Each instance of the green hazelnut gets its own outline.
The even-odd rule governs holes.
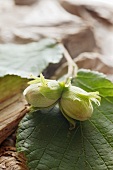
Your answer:
[[[28,103],[32,105],[34,107],[40,108],[44,108],[49,107],[55,104],[56,104],[57,100],[61,97],[62,89],[62,88],[58,82],[54,80],[47,80],[43,78],[45,77],[41,77],[40,82],[38,78],[38,80],[37,84],[35,80],[35,83],[30,83],[31,85],[27,87],[24,91],[24,93],[23,93]]]
[[[96,103],[98,105],[100,105],[100,97],[97,95],[100,93],[96,92],[89,92],[89,93],[82,89],[78,87],[70,85],[69,87],[65,88],[65,90],[63,91],[61,99],[59,101],[59,105],[62,112],[65,117],[72,123],[70,120],[74,121],[73,120],[73,119],[81,121],[84,121],[88,119],[92,116],[93,110],[93,108],[92,101]]]

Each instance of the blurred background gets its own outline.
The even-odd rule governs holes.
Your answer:
[[[62,42],[68,50],[70,54],[76,61],[80,68],[87,68],[100,71],[108,75],[108,76],[112,81],[113,79],[112,75],[113,71],[113,11],[113,0],[106,1],[108,0],[91,0],[93,1],[85,0],[0,0],[0,43],[3,44],[11,43],[20,44],[24,44],[38,41],[46,37],[54,38]]]

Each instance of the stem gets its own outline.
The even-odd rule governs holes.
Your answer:
[[[66,58],[68,65],[68,72],[66,77],[68,78],[71,77],[76,77],[78,68],[77,64],[74,62],[66,48],[65,48],[63,44],[64,54],[65,59]]]

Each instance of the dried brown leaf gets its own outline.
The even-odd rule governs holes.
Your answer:
[[[8,147],[1,147],[0,150],[0,170],[7,170],[5,169],[10,170],[14,170],[12,169],[19,170],[28,170],[26,163],[26,160],[23,154],[21,153],[16,152],[16,148],[14,147],[10,147],[10,146]]]

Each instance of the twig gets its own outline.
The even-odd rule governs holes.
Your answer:
[[[78,68],[77,64],[74,62],[66,48],[65,48],[63,44],[64,54],[65,59],[66,58],[68,66],[68,72],[66,77],[68,78],[71,77],[76,77]]]

